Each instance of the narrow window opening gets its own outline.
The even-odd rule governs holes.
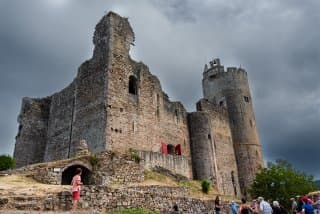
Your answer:
[[[175,155],[175,146],[171,144],[168,144],[167,146],[167,150],[168,154]]]
[[[248,103],[249,103],[249,97],[245,96],[244,97],[244,101]]]
[[[136,77],[132,76],[130,76],[129,79],[129,93],[135,95],[139,94],[138,93],[138,89],[137,84],[138,82]]]
[[[224,101],[220,101],[219,104],[219,106],[224,106]]]
[[[208,134],[208,139],[211,140],[211,136],[212,135]]]
[[[253,123],[251,119],[249,122],[250,122],[250,126],[253,127]]]
[[[215,74],[213,76],[212,74],[209,78],[211,79],[209,80],[213,80],[217,78],[217,75]]]
[[[120,108],[120,112],[123,112],[123,108]]]
[[[175,111],[176,121],[179,122],[179,111],[176,109]]]

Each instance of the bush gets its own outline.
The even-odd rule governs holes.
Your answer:
[[[1,155],[0,158],[0,171],[5,170],[11,169],[15,168],[16,164],[15,159],[8,155]]]
[[[113,214],[160,214],[160,212],[154,211],[149,210],[141,208],[133,208],[129,209],[121,210],[113,212]]]
[[[202,180],[201,182],[202,192],[208,194],[211,187],[211,182],[207,180]]]
[[[140,163],[141,159],[139,155],[138,155],[136,150],[130,148],[129,150],[131,157],[131,159],[135,161],[136,163]]]
[[[93,169],[94,170],[98,168],[99,166],[99,159],[94,155],[90,155],[89,157],[89,161]]]

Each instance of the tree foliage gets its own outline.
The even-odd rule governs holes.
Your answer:
[[[11,169],[15,167],[15,163],[16,164],[14,159],[11,156],[7,155],[0,155],[0,171],[5,170]]]
[[[261,196],[267,199],[276,200],[289,209],[290,203],[289,199],[298,195],[303,195],[308,193],[317,189],[317,188],[313,180],[313,176],[302,173],[294,169],[287,161],[281,160],[277,160],[276,163],[269,162],[266,168],[263,169],[257,174],[255,179],[249,190],[250,195],[255,198]]]

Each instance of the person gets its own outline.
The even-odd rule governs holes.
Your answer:
[[[179,209],[177,204],[174,204],[173,208],[170,213],[171,214],[180,214]]]
[[[296,214],[297,212],[297,207],[298,205],[294,198],[292,198],[290,199],[291,203],[291,212],[292,214]]]
[[[243,198],[241,199],[242,203],[241,206],[239,208],[239,214],[249,214],[253,212],[250,206],[246,204],[246,200]]]
[[[297,204],[296,213],[302,213],[302,209],[303,201],[302,201],[300,196],[296,196],[297,200]]]
[[[78,201],[79,201],[80,197],[81,186],[84,184],[81,182],[81,178],[82,170],[81,168],[77,168],[74,176],[71,183],[72,187],[72,194],[73,202],[72,211],[74,211],[76,209]]]
[[[272,213],[272,209],[269,203],[265,201],[263,197],[258,197],[259,207],[260,211],[261,209],[262,214],[270,214]]]
[[[320,214],[320,194],[318,194],[314,204],[313,205],[315,208],[317,212],[315,213]]]
[[[232,213],[233,214],[237,214],[238,213],[238,209],[239,205],[234,201],[231,201],[231,203],[229,205],[231,209]]]
[[[215,203],[215,213],[217,214],[221,214],[221,210],[222,206],[221,197],[220,196],[216,196]]]
[[[308,197],[304,196],[302,197],[301,198],[301,199],[303,203],[302,208],[302,212],[305,214],[314,214],[314,209],[312,205],[312,204],[309,203],[309,201]]]
[[[259,207],[257,202],[258,201],[254,199],[251,204],[251,208],[253,212],[253,214],[258,214],[259,212]]]
[[[288,212],[285,212],[285,211],[280,205],[278,201],[273,201],[272,206],[273,204],[272,208],[273,212],[271,213],[276,214],[283,214]]]

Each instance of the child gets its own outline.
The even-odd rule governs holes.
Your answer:
[[[74,211],[76,209],[78,201],[79,201],[80,197],[81,184],[82,185],[84,184],[81,182],[81,178],[82,170],[81,168],[77,168],[76,170],[76,174],[73,178],[71,183],[72,187],[72,194],[73,202],[72,211]]]

